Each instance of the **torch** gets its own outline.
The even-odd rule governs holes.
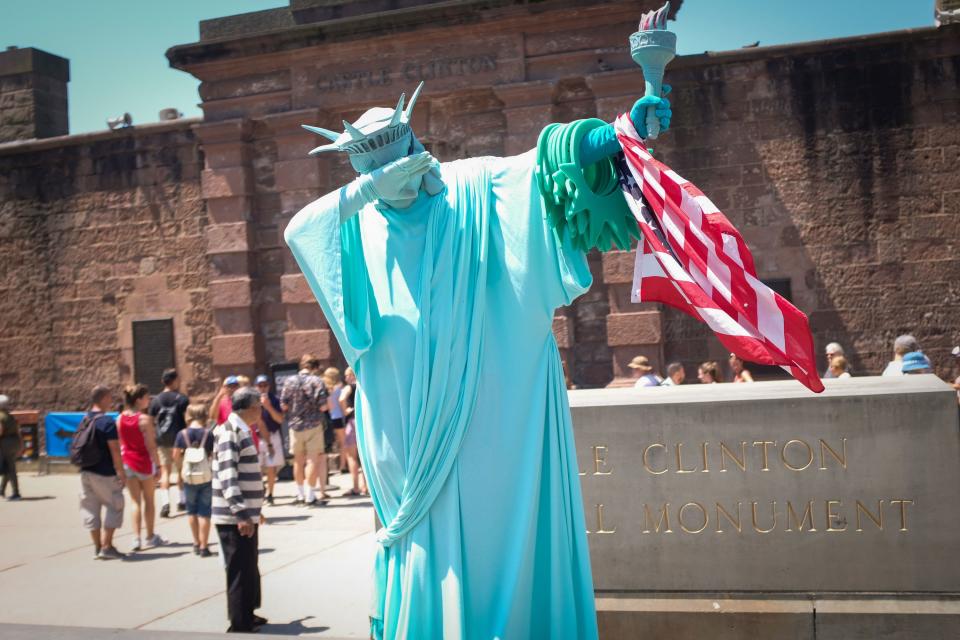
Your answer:
[[[642,16],[638,31],[632,34],[629,39],[632,59],[642,68],[645,84],[645,96],[660,96],[664,71],[667,64],[676,56],[676,34],[666,30],[666,23],[670,5],[669,0],[659,10],[647,12]],[[646,118],[648,137],[654,139],[658,137],[660,130],[659,121],[655,114],[655,106],[650,104],[647,108]]]

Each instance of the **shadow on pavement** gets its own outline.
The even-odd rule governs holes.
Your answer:
[[[53,496],[22,496],[19,501],[22,502],[40,501],[47,500],[52,500],[56,498]]]
[[[136,552],[128,554],[123,560],[127,562],[137,562],[153,560],[173,558],[187,555],[188,552],[184,551],[182,552],[154,553]]]
[[[290,523],[297,522],[309,519],[310,515],[298,515],[296,516],[267,516],[267,525],[271,525],[279,523]]]
[[[286,623],[269,623],[261,627],[261,631],[268,634],[285,635],[301,635],[305,633],[315,633],[327,631],[330,627],[322,626],[305,626],[303,622],[314,619],[314,616],[305,616],[305,617]]]

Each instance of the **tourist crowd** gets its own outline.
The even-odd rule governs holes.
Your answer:
[[[894,340],[893,357],[882,372],[881,376],[897,376],[911,374],[933,373],[933,364],[923,352],[917,339],[911,335],[901,335]],[[640,355],[633,358],[627,365],[631,370],[635,388],[680,385],[686,381],[685,367],[679,362],[673,362],[667,365],[665,376],[660,376],[647,356]],[[825,347],[826,366],[822,378],[850,378],[853,374],[841,344],[832,341]],[[754,377],[744,360],[731,352],[728,361],[730,372],[728,382],[754,382]],[[711,384],[725,381],[718,361],[706,361],[699,365],[697,376],[700,383]],[[960,367],[960,347],[955,347],[952,353],[956,366]],[[952,382],[960,403],[960,376]]]
[[[358,455],[355,418],[356,378],[348,368],[343,376],[337,368],[320,369],[320,359],[308,354],[301,359],[299,372],[283,379],[278,393],[273,391],[270,376],[258,375],[253,383],[246,376],[228,375],[211,403],[194,403],[181,391],[179,376],[172,368],[162,374],[163,391],[153,397],[143,383],[125,386],[121,405],[115,406],[113,389],[101,385],[93,388],[87,410],[70,444],[70,460],[80,468],[80,509],[83,527],[89,532],[96,560],[124,559],[127,555],[114,546],[114,536],[128,510],[134,537],[128,554],[167,544],[155,530],[158,501],[160,518],[171,518],[171,504],[185,515],[197,557],[214,556],[208,545],[211,529],[215,527],[227,580],[228,631],[250,632],[267,622],[253,612],[260,606],[260,578],[258,566],[258,527],[266,521],[261,509],[274,504],[274,489],[280,469],[291,459],[296,487],[295,505],[323,507],[337,487],[330,483],[326,460],[336,452],[337,469],[352,476],[352,487],[340,497],[369,496]],[[15,465],[24,448],[20,430],[8,410],[8,398],[0,395],[0,448],[4,491],[9,481],[13,500],[20,497]],[[284,443],[284,424],[287,428],[287,447]]]

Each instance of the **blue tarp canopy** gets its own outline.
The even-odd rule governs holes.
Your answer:
[[[47,455],[51,457],[69,457],[69,451],[70,443],[74,434],[85,414],[84,412],[54,412],[45,414],[44,423]],[[109,413],[108,415],[116,419],[118,413]]]

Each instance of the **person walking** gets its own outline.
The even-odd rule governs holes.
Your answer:
[[[215,419],[215,425],[224,424],[232,410],[232,394],[240,387],[237,375],[228,375],[212,401],[209,413],[211,418]]]
[[[730,353],[729,362],[733,375],[732,383],[750,383],[754,382],[751,372],[745,368],[745,362],[734,353]]]
[[[80,465],[80,509],[84,528],[88,530],[95,548],[94,558],[102,560],[121,559],[126,557],[116,549],[113,543],[115,531],[122,525],[124,506],[123,488],[126,482],[126,477],[122,462],[116,422],[106,413],[112,405],[112,394],[109,388],[99,385],[92,390],[90,407],[73,438],[87,443],[81,456],[85,462]],[[89,439],[81,437],[81,431],[88,435]]]
[[[674,362],[669,364],[666,370],[668,376],[661,382],[660,386],[678,386],[684,383],[685,379],[685,370],[682,364],[678,362]]]
[[[209,557],[213,555],[208,548],[212,511],[212,456],[214,448],[214,436],[211,430],[207,428],[208,410],[204,404],[190,404],[186,410],[187,428],[178,433],[174,446],[174,456],[179,461],[184,483],[187,519],[193,539],[193,553],[201,557]]]
[[[846,356],[842,345],[836,342],[830,342],[825,348],[825,355],[827,363],[827,368],[822,378],[827,379],[835,377],[830,367],[833,359],[839,356]]]
[[[132,551],[139,551],[146,546],[154,547],[164,545],[164,541],[155,531],[155,477],[160,475],[160,461],[158,457],[155,430],[153,419],[146,411],[150,402],[149,390],[144,384],[128,385],[124,390],[124,408],[119,417],[118,430],[122,460],[126,477],[126,486],[131,499],[134,537]],[[142,530],[146,529],[146,539],[141,538]]]
[[[260,399],[262,408],[261,423],[266,428],[265,445],[260,447],[261,466],[264,470],[267,477],[265,502],[269,505],[274,505],[273,493],[277,477],[278,471],[285,463],[282,440],[281,429],[284,416],[280,400],[270,389],[270,378],[262,374],[256,377],[256,387],[260,394]]]
[[[884,376],[898,376],[903,375],[902,367],[903,363],[903,359],[906,354],[912,352],[920,352],[921,348],[917,340],[913,335],[905,334],[897,337],[894,342],[894,354],[893,359],[886,366],[881,375]]]
[[[329,394],[325,384],[316,374],[319,367],[319,359],[312,355],[306,354],[301,358],[299,374],[287,378],[281,393],[281,404],[286,414],[290,432],[290,452],[294,459],[294,477],[297,494],[295,505],[323,506],[329,498],[325,491],[327,471],[324,436],[325,424],[323,414],[327,407]],[[313,486],[321,479],[320,499],[315,498]]]
[[[5,395],[0,395],[0,465],[3,477],[0,483],[0,497],[5,496],[8,483],[11,487],[11,495],[6,499],[13,502],[21,499],[16,466],[18,458],[23,455],[24,445],[18,423],[9,411],[9,398]]]
[[[364,475],[360,466],[357,446],[355,406],[357,384],[355,375],[352,369],[348,367],[344,372],[345,382],[339,394],[339,402],[344,418],[344,447],[343,451],[346,458],[353,485],[351,490],[343,495],[352,496],[369,495]]]
[[[258,565],[258,528],[261,521],[261,509],[264,491],[257,449],[253,442],[251,428],[261,417],[260,393],[255,389],[245,386],[233,393],[232,400],[232,411],[226,422],[216,427],[214,437],[212,517],[217,530],[226,573],[228,619],[231,623],[226,632],[254,632],[267,621],[253,612],[261,605],[261,586]]]
[[[714,361],[708,361],[701,364],[698,369],[698,378],[701,383],[706,384],[712,384],[719,383],[721,378],[720,375],[719,364]]]
[[[652,387],[660,385],[663,381],[661,377],[655,373],[653,367],[646,356],[638,355],[631,360],[627,365],[631,370],[635,380],[634,385],[635,388]]]
[[[171,492],[171,474],[177,473],[178,501],[178,511],[184,511],[184,487],[179,468],[173,456],[173,448],[176,436],[186,426],[185,412],[189,402],[188,397],[180,392],[180,381],[176,369],[167,369],[162,373],[161,380],[164,387],[163,391],[153,398],[149,407],[149,415],[153,418],[156,430],[156,437],[160,463],[160,517],[165,518],[170,516]]]
[[[329,392],[329,426],[333,431],[338,453],[338,470],[344,474],[348,472],[346,457],[343,452],[345,444],[344,426],[345,428],[344,416],[339,399],[340,393],[344,386],[340,370],[334,367],[329,367],[324,371],[323,380]]]
[[[835,356],[830,363],[830,369],[833,378],[841,379],[842,378],[850,378],[851,374],[848,370],[848,364],[844,356]]]

